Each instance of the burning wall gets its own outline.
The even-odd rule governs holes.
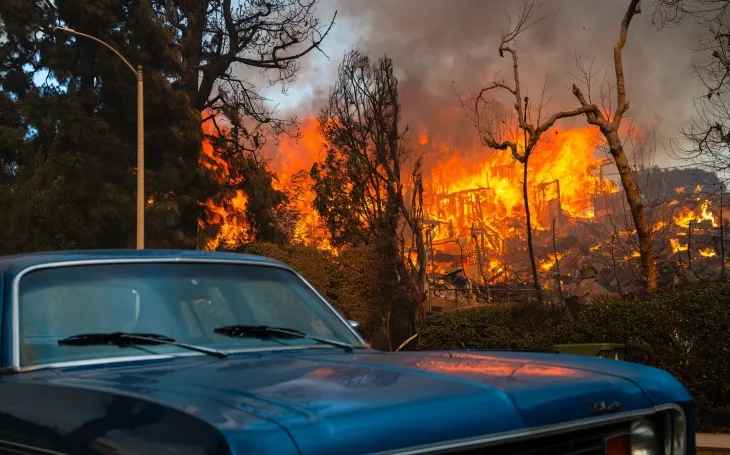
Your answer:
[[[491,150],[476,146],[477,153],[472,150],[458,150],[438,144],[432,144],[443,152],[435,157],[429,170],[430,178],[425,179],[425,187],[428,216],[439,224],[434,234],[437,239],[468,236],[473,224],[490,234],[489,249],[498,251],[505,240],[519,235],[524,231],[523,166],[514,160],[509,152]],[[555,129],[538,147],[529,160],[528,175],[528,189],[534,230],[549,230],[553,218],[563,221],[565,217],[586,219],[594,216],[594,195],[617,191],[615,182],[601,178],[601,168],[605,161],[596,157],[595,145],[598,141],[598,131],[594,128],[587,127],[573,130]]]

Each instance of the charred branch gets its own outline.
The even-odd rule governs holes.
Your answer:
[[[534,0],[525,0],[514,24],[510,19],[510,27],[502,34],[498,49],[500,57],[510,56],[512,71],[512,81],[508,83],[502,80],[496,80],[482,89],[470,100],[456,93],[463,108],[478,131],[483,144],[492,149],[510,152],[514,160],[522,163],[524,169],[523,178],[523,195],[526,220],[527,242],[534,282],[538,300],[542,300],[532,239],[532,229],[527,184],[528,161],[541,139],[543,134],[553,127],[558,120],[592,113],[592,107],[586,104],[572,110],[558,111],[546,116],[542,113],[546,107],[545,96],[547,85],[547,78],[541,94],[539,105],[531,109],[528,96],[524,96],[520,76],[519,60],[516,45],[518,38],[530,27],[547,16],[541,16],[533,20],[534,14],[540,5]],[[511,102],[516,112],[516,121],[511,120],[498,103],[497,98],[499,91],[505,92],[513,98]]]

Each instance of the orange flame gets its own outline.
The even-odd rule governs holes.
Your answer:
[[[242,215],[247,205],[247,198],[242,190],[237,190],[235,194],[228,202],[229,208],[222,203],[218,204],[210,200],[203,203],[207,210],[206,222],[220,225],[220,231],[215,239],[210,239],[205,249],[214,250],[221,245],[234,246],[242,240],[246,239],[249,231],[248,226],[245,222]],[[202,152],[200,160],[201,165],[214,172],[221,183],[227,182],[230,177],[230,171],[229,164],[215,153],[214,145],[208,137],[218,135],[212,121],[208,121],[202,125],[205,136],[202,146]],[[225,135],[228,130],[222,131]]]
[[[500,241],[524,235],[520,220],[524,218],[522,190],[522,165],[514,160],[509,152],[489,150],[475,143],[472,147],[455,150],[438,136],[431,135],[426,125],[420,125],[416,139],[418,152],[431,152],[431,161],[424,164],[424,210],[426,217],[438,223],[432,237],[436,242],[454,237],[469,237],[469,231],[477,218],[484,226],[476,226],[497,235]],[[617,191],[615,183],[598,175],[603,162],[594,155],[594,148],[599,132],[592,127],[569,130],[557,129],[538,145],[529,162],[528,182],[535,230],[549,229],[551,217],[562,215],[579,218],[594,217],[593,194]],[[322,149],[323,140],[317,128],[317,118],[309,117],[300,122],[301,138],[282,137],[279,143],[269,145],[264,151],[270,169],[277,177],[274,187],[285,192],[296,173],[305,171],[303,186],[311,187],[308,172],[314,162],[319,161]],[[248,228],[241,215],[247,204],[246,195],[239,191],[225,205],[207,201],[208,222],[221,225],[220,234],[206,246],[212,249],[222,245],[232,246],[247,239]],[[332,249],[320,225],[320,220],[312,206],[315,194],[308,188],[292,203],[300,215],[293,234],[293,242]],[[200,163],[217,173],[223,182],[228,177],[228,163],[215,156],[213,144],[205,140]],[[491,273],[502,273],[501,264],[490,262]],[[552,259],[539,266],[546,272],[554,266]],[[203,125],[206,135],[214,135],[212,124]],[[485,250],[500,250],[493,242],[487,242]],[[409,182],[409,171],[404,169],[403,182]]]
[[[704,221],[709,221],[713,227],[719,227],[719,220],[709,209],[711,202],[708,200],[704,200],[701,204],[699,213],[698,213],[686,207],[682,207],[678,214],[674,216],[674,222],[677,226],[688,229],[690,222],[702,223]]]
[[[301,137],[283,136],[279,142],[268,146],[263,152],[268,160],[268,167],[275,175],[272,185],[276,190],[287,192],[290,184],[297,174],[303,172],[303,180],[301,184],[306,190],[292,201],[292,206],[300,216],[293,230],[292,243],[311,245],[336,253],[325,233],[319,227],[319,219],[312,207],[314,195],[310,188],[312,183],[308,171],[317,158],[323,142],[318,130],[315,118],[308,118],[300,123]],[[206,222],[220,225],[220,231],[216,237],[208,242],[206,249],[215,249],[221,246],[233,247],[241,243],[251,241],[249,228],[243,217],[248,201],[244,191],[237,190],[234,196],[224,204],[208,200],[204,205],[208,212]],[[214,146],[208,138],[218,136],[212,122],[206,122],[203,126],[203,131],[206,136],[202,145],[201,165],[215,172],[221,182],[226,182],[230,176],[229,164],[215,154]],[[224,128],[223,133],[228,133]]]
[[[679,240],[675,238],[670,238],[669,240],[671,248],[672,248],[672,253],[675,254],[682,251],[687,251],[688,249],[688,245],[686,244],[680,244]]]
[[[549,260],[539,260],[539,268],[544,272],[548,272],[554,268],[556,264],[555,256],[554,254],[549,256]],[[558,260],[562,259],[566,254],[558,252],[557,257]]]
[[[437,131],[430,131],[426,125],[419,125],[413,146],[418,155],[423,153],[424,217],[436,224],[431,236],[434,248],[445,251],[449,248],[457,248],[452,256],[460,257],[465,265],[476,267],[472,236],[480,236],[484,254],[482,269],[493,280],[506,279],[505,243],[514,237],[524,239],[524,210],[522,188],[523,171],[521,163],[515,161],[509,151],[495,151],[483,147],[477,142],[456,146]],[[596,156],[595,148],[600,132],[591,126],[577,129],[555,129],[540,143],[530,159],[528,173],[528,190],[534,228],[539,231],[551,229],[552,220],[561,218],[588,219],[595,217],[594,200],[597,195],[615,193],[618,189],[615,183],[602,177],[601,168],[607,161]],[[290,192],[292,179],[304,170],[302,185],[306,188],[292,203],[300,215],[293,232],[293,242],[333,250],[312,205],[314,199],[309,174],[312,164],[323,157],[323,140],[318,130],[316,117],[309,117],[300,122],[301,138],[284,137],[277,143],[270,143],[264,151],[270,169],[278,178],[273,182],[276,189]],[[220,235],[207,246],[233,245],[247,238],[248,228],[240,215],[247,205],[246,195],[239,191],[225,204],[206,202],[209,220],[221,225]],[[693,210],[684,206],[686,194],[684,188],[678,187],[675,191],[679,199],[668,203],[680,207],[672,222],[675,228],[687,228],[690,221],[718,226],[719,220],[710,209],[711,203],[696,193],[692,200],[702,201]],[[228,176],[228,163],[215,157],[213,145],[205,141],[200,163],[224,179]],[[550,272],[556,266],[553,253],[538,259],[539,271]],[[687,250],[687,244],[681,244],[677,238],[669,238],[673,253]],[[404,165],[402,181],[407,187],[410,183],[410,168]],[[712,257],[716,253],[710,248],[697,250],[702,257]],[[672,227],[662,220],[653,225],[655,231]],[[431,271],[443,271],[443,264],[430,263]],[[593,253],[598,252],[602,245],[598,243],[588,248]],[[204,126],[204,133],[213,134],[212,125]],[[621,231],[620,236],[631,235],[629,231]],[[558,252],[559,260],[565,256],[566,252]],[[703,189],[698,185],[694,190],[698,194]],[[629,258],[640,256],[635,251]]]
[[[447,144],[436,144],[445,159],[434,163],[431,169],[430,185],[425,187],[427,204],[426,211],[429,217],[440,222],[434,237],[440,239],[467,235],[474,222],[483,223],[483,228],[505,239],[519,234],[520,227],[511,221],[524,219],[524,207],[522,189],[523,169],[522,164],[514,160],[510,152],[484,149],[478,156],[450,148]],[[599,133],[594,127],[569,130],[556,129],[554,134],[540,144],[530,158],[528,171],[529,197],[532,210],[535,230],[547,230],[552,218],[559,215],[588,219],[594,216],[593,195],[614,192],[618,190],[614,182],[602,179],[597,173],[604,161],[595,157],[594,148]],[[500,249],[493,245],[489,245],[493,249]]]

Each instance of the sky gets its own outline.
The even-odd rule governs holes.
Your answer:
[[[427,108],[457,104],[454,88],[461,92],[473,91],[488,84],[498,73],[509,80],[510,62],[498,55],[497,49],[501,33],[509,24],[508,14],[516,12],[518,2],[510,0],[320,0],[319,11],[321,18],[329,18],[337,11],[336,24],[322,47],[329,58],[319,53],[310,54],[303,62],[303,68],[296,81],[287,86],[287,95],[282,95],[277,86],[265,92],[279,107],[279,111],[304,116],[316,113],[333,82],[337,66],[347,50],[355,46],[377,58],[385,54],[393,59],[402,89],[404,110],[416,117]],[[523,85],[533,99],[539,95],[546,78],[551,111],[577,107],[569,89],[575,81],[577,57],[597,69],[606,68],[613,77],[612,54],[628,0],[546,0],[538,14],[548,16],[527,31],[517,44]],[[661,149],[671,139],[680,137],[679,130],[689,122],[694,112],[693,100],[703,94],[702,88],[693,75],[690,65],[697,55],[693,50],[704,30],[689,22],[673,28],[659,30],[653,23],[650,9],[646,9],[632,21],[624,56],[629,114],[634,116],[637,126],[644,131],[654,128],[658,142],[657,165],[676,164]]]

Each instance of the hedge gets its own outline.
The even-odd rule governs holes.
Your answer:
[[[382,262],[374,247],[356,247],[348,249],[337,256],[310,246],[286,244],[256,243],[242,246],[237,251],[243,253],[269,257],[284,262],[300,273],[333,303],[344,316],[361,324],[360,332],[369,340],[383,327],[384,314],[388,302],[379,285],[378,270]]]
[[[419,348],[428,350],[469,348],[480,349],[550,349],[553,344],[610,342],[623,343],[627,346],[626,360],[652,365],[670,372],[686,386],[696,400],[699,431],[714,432],[730,430],[730,282],[703,283],[672,292],[663,292],[643,297],[628,298],[594,303],[585,307],[572,319],[563,318],[560,307],[531,304],[498,304],[431,315],[424,320],[419,328]]]

